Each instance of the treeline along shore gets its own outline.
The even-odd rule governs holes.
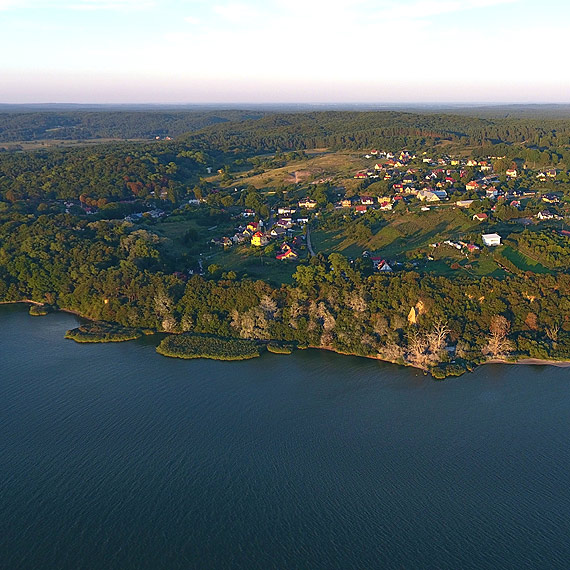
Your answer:
[[[440,378],[462,374],[485,362],[537,360],[559,362],[570,361],[570,232],[565,228],[570,200],[570,120],[504,119],[401,113],[344,113],[250,114],[233,113],[174,117],[178,128],[194,130],[174,140],[157,126],[157,115],[133,114],[123,118],[151,140],[100,145],[74,149],[6,150],[0,153],[0,302],[34,302],[33,314],[66,309],[91,320],[66,335],[77,342],[124,341],[155,333],[167,333],[157,350],[168,357],[238,359],[311,347],[415,366]],[[13,115],[0,119],[4,140],[36,139],[64,120],[66,138],[88,116],[44,116],[38,131],[35,118]],[[89,136],[121,135],[121,119],[106,115]],[[494,236],[498,227],[506,243],[493,250],[481,243],[481,234]],[[427,196],[443,203],[421,202]],[[419,189],[431,184],[433,192]]]

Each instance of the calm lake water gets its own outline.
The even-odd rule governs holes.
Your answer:
[[[291,356],[269,355],[242,363],[170,360],[155,354],[152,339],[108,345],[80,345],[63,339],[64,330],[77,325],[76,317],[62,314],[31,318],[24,307],[2,306],[0,316],[0,566],[9,570],[284,569],[360,569],[569,568],[570,560],[570,371],[548,367],[488,366],[461,378],[437,383],[416,372],[383,363],[306,350]]]

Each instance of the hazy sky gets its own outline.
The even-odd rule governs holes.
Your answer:
[[[150,102],[506,102],[570,102],[570,76],[566,69],[570,23],[570,2],[563,0],[275,0],[0,0],[0,102],[89,102],[93,103]]]

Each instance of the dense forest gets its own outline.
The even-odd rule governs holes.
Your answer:
[[[456,148],[469,147],[474,155],[499,152],[550,164],[569,164],[570,121],[557,120],[480,118],[402,113],[323,112],[319,113],[273,114],[247,121],[245,114],[225,115],[224,122],[167,142],[107,144],[86,148],[0,153],[0,301],[9,302],[27,299],[74,311],[93,320],[140,329],[267,342],[278,341],[293,346],[312,346],[415,365],[442,375],[459,373],[491,357],[570,359],[570,276],[568,272],[568,238],[556,235],[520,233],[520,247],[543,257],[555,271],[544,274],[521,271],[497,277],[426,275],[408,268],[390,275],[375,273],[369,259],[350,259],[338,253],[310,255],[296,266],[291,283],[274,283],[212,266],[200,273],[184,270],[198,259],[197,225],[190,225],[174,249],[160,233],[152,231],[152,218],[143,228],[128,219],[128,213],[152,207],[183,212],[189,199],[205,205],[194,214],[196,223],[206,227],[229,222],[233,204],[268,212],[284,194],[276,191],[271,203],[255,188],[249,188],[237,199],[203,179],[212,168],[231,181],[230,168],[273,167],[304,158],[302,151],[285,156],[281,152],[323,147],[357,149],[401,145],[421,152],[445,141]],[[125,117],[102,114],[92,120],[96,132],[107,123],[124,137],[132,136],[133,120],[128,112]],[[18,138],[27,129],[41,128],[35,118],[0,115],[7,136]],[[151,113],[140,116],[144,130],[165,120]],[[329,186],[312,186],[315,197],[327,204]],[[330,217],[322,221],[323,228],[347,216],[334,213],[330,202]],[[192,129],[223,114],[193,117]],[[69,120],[90,124],[88,113],[69,114]],[[61,115],[46,117],[44,125],[63,122]],[[373,232],[363,216],[364,231]],[[507,217],[503,206],[497,216]]]
[[[158,137],[176,137],[188,132],[198,130],[214,124],[232,121],[251,120],[261,117],[263,113],[252,111],[222,110],[218,111],[113,111],[60,111],[56,112],[40,111],[0,113],[0,142],[42,140],[56,139],[61,140],[110,139],[148,139]]]
[[[293,114],[270,114],[256,121],[219,124],[190,135],[187,140],[195,144],[207,144],[226,150],[246,149],[261,150],[285,150],[330,147],[361,149],[388,146],[412,147],[433,145],[438,142],[445,141],[462,145],[488,147],[494,145],[510,146],[518,143],[528,148],[547,149],[562,149],[570,144],[570,121],[561,119],[540,119],[480,118],[461,115],[418,114],[397,112],[332,112]]]

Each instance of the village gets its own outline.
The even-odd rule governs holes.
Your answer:
[[[180,203],[172,205],[165,192],[152,193],[146,201],[134,199],[103,205],[87,198],[64,202],[66,212],[83,213],[92,218],[100,218],[104,212],[124,211],[123,220],[156,233],[162,239],[179,241],[182,233],[190,228],[195,236],[192,250],[195,261],[189,261],[181,273],[204,273],[209,266],[276,280],[290,280],[296,265],[318,254],[342,253],[352,262],[358,258],[365,259],[373,271],[389,272],[410,269],[447,273],[451,267],[477,270],[479,260],[481,275],[509,269],[521,259],[517,237],[522,230],[553,231],[564,240],[568,238],[568,172],[554,167],[540,168],[501,156],[478,158],[428,152],[416,153],[408,150],[390,151],[372,149],[362,154],[325,151],[308,155],[304,162],[293,162],[280,169],[265,171],[262,178],[254,171],[241,171],[226,181],[227,168],[212,174],[212,167],[208,167],[203,191],[184,197]],[[534,264],[528,247],[521,268]],[[337,161],[333,166],[320,166],[333,158]],[[511,257],[510,261],[501,258],[503,250]],[[281,173],[283,180],[268,178]]]
[[[297,262],[319,252],[328,254],[336,248],[321,247],[323,228],[330,234],[344,234],[345,245],[357,228],[365,224],[374,229],[380,219],[390,221],[411,216],[429,216],[434,220],[438,219],[437,213],[458,210],[472,222],[462,232],[453,231],[437,240],[426,243],[425,261],[434,261],[434,250],[440,248],[455,249],[467,257],[502,245],[510,233],[530,226],[539,228],[544,221],[562,224],[559,234],[567,237],[569,233],[563,226],[567,216],[563,190],[557,190],[557,184],[563,189],[568,173],[552,168],[534,170],[519,162],[508,162],[505,157],[489,156],[484,159],[454,158],[447,155],[434,157],[424,153],[419,156],[407,150],[396,152],[372,150],[360,157],[371,165],[352,173],[353,183],[345,176],[317,173],[312,180],[305,180],[282,194],[281,199],[270,203],[269,215],[264,218],[253,208],[244,208],[234,217],[237,221],[233,233],[210,239],[211,243],[224,249],[249,247],[250,251],[273,255],[279,262]],[[370,260],[374,269],[385,272],[406,267],[403,247],[400,255],[394,255],[394,248],[372,249],[374,235],[355,240],[347,250],[349,258],[363,257]],[[245,192],[245,188],[233,188],[233,193]],[[420,265],[415,260],[410,266],[416,268]],[[267,200],[274,193],[266,192]]]

